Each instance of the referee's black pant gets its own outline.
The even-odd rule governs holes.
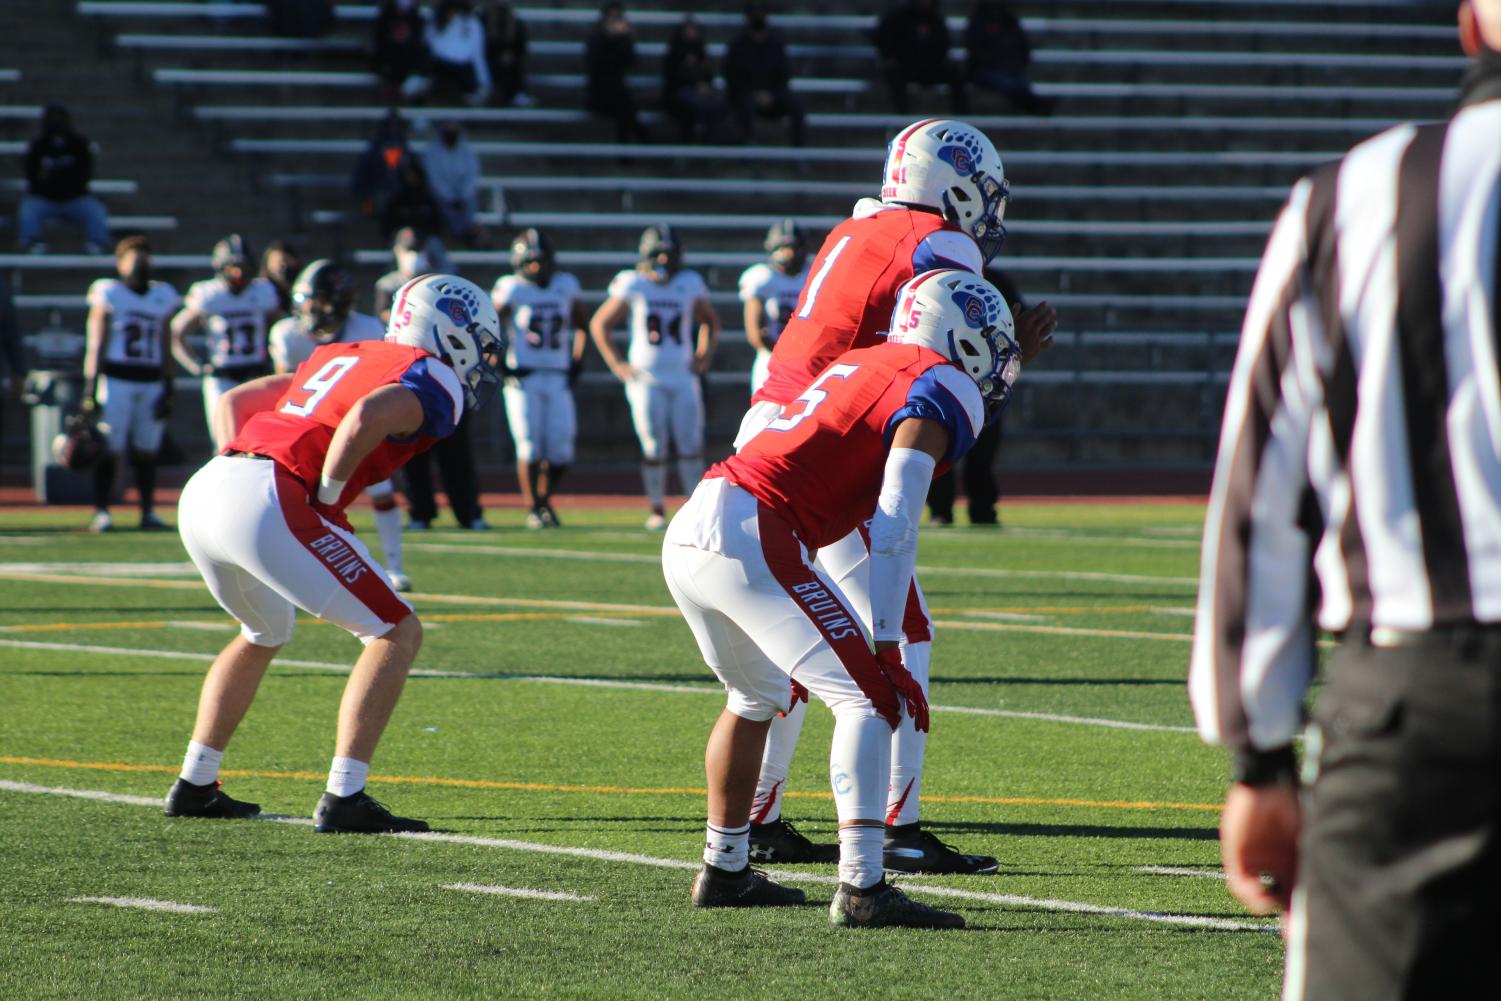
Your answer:
[[[1501,628],[1461,627],[1389,637],[1343,643],[1330,660],[1327,688],[1316,709],[1308,752],[1318,760],[1318,774],[1306,797],[1299,880],[1294,900],[1284,999],[1372,1001],[1415,999],[1458,1001],[1501,999],[1501,979],[1493,962],[1501,946],[1501,829]]]

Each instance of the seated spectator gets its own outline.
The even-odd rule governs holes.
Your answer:
[[[592,114],[615,121],[616,141],[620,143],[647,140],[626,77],[635,62],[635,49],[633,31],[620,3],[611,1],[602,6],[600,16],[586,42],[587,106]]]
[[[271,30],[276,34],[286,37],[314,38],[323,36],[333,24],[335,13],[332,0],[266,0]]]
[[[1052,102],[1034,92],[1029,77],[1031,46],[1017,15],[1002,0],[980,0],[972,10],[966,29],[969,78],[974,85],[1000,93],[1018,110],[1026,114],[1048,115],[1052,114]]]
[[[388,201],[397,187],[397,175],[401,165],[417,157],[407,144],[407,126],[400,113],[393,107],[379,123],[375,134],[357,160],[351,178],[351,192],[365,215],[377,221],[383,219]]]
[[[664,110],[677,124],[680,136],[684,141],[707,142],[718,133],[726,108],[725,98],[716,85],[713,63],[708,54],[701,26],[690,14],[672,31],[663,63],[663,89],[662,98]]]
[[[486,58],[494,88],[494,98],[497,104],[528,108],[535,102],[525,92],[525,65],[527,46],[527,34],[523,23],[515,16],[511,4],[506,2],[492,2],[483,13]]]
[[[908,88],[913,84],[933,86],[942,85],[949,89],[951,109],[954,114],[967,114],[968,103],[963,77],[959,69],[949,58],[949,32],[937,0],[905,0],[880,17],[875,33],[876,46],[880,55],[883,73],[895,111],[905,115],[910,113]]]
[[[787,119],[791,144],[801,146],[804,140],[804,109],[790,89],[790,69],[786,48],[780,36],[769,28],[766,10],[761,5],[748,7],[743,28],[729,44],[725,65],[725,78],[730,104],[748,140],[753,139],[755,118]]]
[[[456,121],[445,121],[440,126],[436,135],[424,152],[423,159],[429,190],[438,208],[443,233],[472,246],[483,236],[477,223],[479,164],[475,151],[465,138],[461,124]]]
[[[472,106],[487,102],[493,88],[486,58],[484,27],[474,13],[471,0],[440,0],[426,26],[424,37],[427,52],[430,89],[440,100],[456,96]]]
[[[439,208],[430,191],[426,174],[420,160],[413,158],[403,162],[397,173],[397,186],[387,201],[381,217],[381,232],[387,240],[398,230],[404,227],[411,227],[425,233],[438,232],[442,218]]]
[[[372,70],[380,79],[383,100],[391,102],[397,99],[409,79],[416,78],[426,81],[427,49],[423,39],[425,18],[416,0],[382,0],[375,20],[372,43]]]
[[[40,132],[29,144],[25,158],[27,193],[20,203],[18,220],[19,240],[22,250],[33,253],[45,253],[48,248],[42,241],[43,228],[50,220],[63,219],[83,228],[86,253],[101,254],[109,242],[108,218],[104,205],[88,191],[93,175],[93,150],[90,142],[72,128],[70,112],[62,105],[50,104],[43,111]]]
[[[259,276],[268,280],[276,289],[281,312],[288,315],[292,314],[292,287],[302,267],[300,256],[288,241],[277,240],[266,244],[261,257]]]

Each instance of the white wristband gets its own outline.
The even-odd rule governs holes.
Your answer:
[[[347,481],[334,479],[324,472],[320,478],[320,485],[317,492],[317,498],[320,503],[331,506],[337,504],[345,488]]]

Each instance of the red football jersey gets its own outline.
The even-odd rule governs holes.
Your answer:
[[[970,377],[938,353],[916,345],[884,343],[842,354],[788,409],[733,456],[711,468],[706,476],[724,476],[779,513],[808,548],[819,548],[843,538],[875,513],[892,431],[905,418],[926,418],[943,424],[949,432],[949,449],[935,472],[940,473],[969,450],[984,423],[984,404],[978,388]]]
[[[382,386],[400,384],[416,392],[424,413],[424,424],[410,439],[387,438],[355,469],[336,506],[341,511],[368,485],[389,478],[394,471],[453,431],[464,411],[464,397],[458,378],[448,364],[415,347],[381,341],[321,345],[295,370],[290,387],[273,408],[253,415],[224,450],[253,452],[276,460],[306,485],[311,493],[317,490],[329,445],[340,422],[358,401]]]
[[[880,343],[895,305],[898,287],[918,273],[936,268],[954,268],[980,273],[984,262],[972,237],[934,213],[892,206],[866,199],[857,206],[854,216],[838,225],[825,240],[810,269],[807,283],[773,350],[766,380],[752,400],[790,404],[840,353]]]

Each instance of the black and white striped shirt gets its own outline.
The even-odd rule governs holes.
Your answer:
[[[1205,535],[1189,691],[1201,736],[1243,751],[1287,746],[1301,725],[1301,701],[1315,670],[1315,623],[1326,630],[1425,630],[1444,623],[1501,622],[1501,334],[1498,229],[1501,224],[1501,73],[1478,72],[1460,109],[1447,123],[1399,126],[1370,139],[1296,185],[1273,231],[1252,291],[1228,397]]]

